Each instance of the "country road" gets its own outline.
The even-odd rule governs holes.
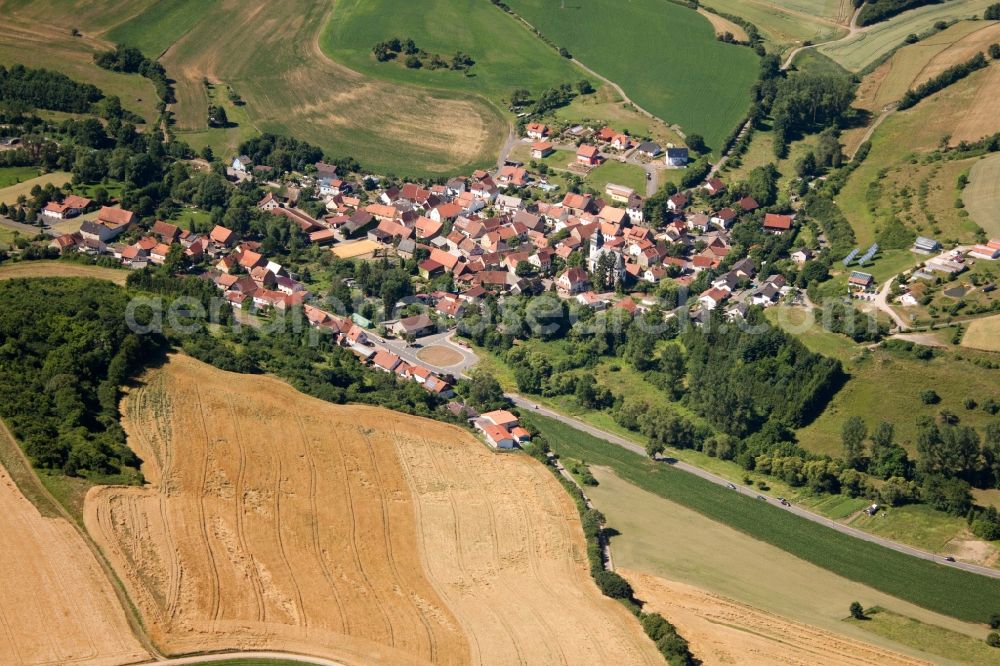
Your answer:
[[[940,564],[946,564],[941,556],[868,533],[842,524],[792,504],[786,510],[804,519],[824,525],[841,533],[891,549],[901,553]],[[644,457],[646,453],[642,446],[573,418],[548,409],[517,394],[508,393],[507,396],[520,408],[546,416],[581,431],[619,446]],[[671,465],[675,468],[702,478],[718,485],[729,486],[729,481],[697,467],[681,461],[674,461]],[[994,578],[1000,578],[1000,570],[962,562],[953,562],[946,565],[972,573]],[[777,499],[759,491],[737,486],[735,492],[754,497],[761,494],[770,503],[780,506]]]

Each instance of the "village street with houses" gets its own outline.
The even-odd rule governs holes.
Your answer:
[[[261,185],[266,192],[255,207],[297,229],[308,244],[341,260],[410,262],[413,295],[395,305],[392,318],[335,314],[297,269],[266,256],[262,242],[219,225],[195,232],[158,219],[148,228],[138,224],[138,216],[118,206],[97,206],[89,199],[75,195],[47,204],[38,218],[42,226],[82,219],[77,231],[57,235],[50,243],[51,251],[112,258],[131,270],[163,265],[185,270],[214,285],[242,322],[257,324],[274,315],[300,309],[311,326],[327,332],[368,366],[412,382],[446,401],[454,396],[454,383],[478,361],[475,352],[454,339],[456,324],[464,315],[481,310],[489,299],[548,294],[596,312],[620,307],[635,316],[660,307],[664,287],[679,290],[679,301],[663,309],[667,317],[682,316],[704,323],[716,309],[730,322],[744,319],[750,308],[801,303],[813,306],[801,284],[790,283],[785,273],[747,253],[747,236],[767,245],[794,272],[818,261],[817,252],[795,243],[803,224],[798,211],[766,206],[715,176],[674,194],[657,193],[653,176],[645,192],[609,182],[603,192],[561,191],[530,165],[508,159],[494,171],[478,170],[437,183],[390,182],[374,174],[350,173],[320,161],[299,172],[278,174],[243,154],[230,159],[225,174],[234,182]],[[611,128],[568,127],[557,137],[545,124],[529,122],[509,146],[529,146],[533,160],[565,155],[568,169],[583,175],[611,159],[640,164],[651,174],[688,165],[688,149],[641,142]],[[880,285],[865,271],[852,269],[844,291],[890,316],[899,332],[909,327],[888,301],[894,277]],[[966,255],[988,261],[1000,258],[1000,243],[993,241],[982,246],[958,248],[921,263],[926,271],[960,271]],[[506,423],[492,423],[489,433],[480,419],[477,426],[495,446]]]

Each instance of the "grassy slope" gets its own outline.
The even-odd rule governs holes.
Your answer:
[[[610,539],[615,567],[641,571],[673,580],[678,580],[761,609],[835,632],[898,650],[899,644],[887,639],[865,635],[863,628],[845,624],[842,620],[851,602],[858,599],[867,606],[879,604],[911,617],[919,618],[928,626],[941,627],[962,636],[959,631],[979,633],[979,628],[929,611],[832,573],[672,501],[664,499],[623,480],[607,468],[594,465],[589,467],[600,484],[586,489],[588,495],[618,534]],[[926,660],[928,654],[917,654]]]
[[[911,168],[909,162],[914,156],[932,151],[951,134],[961,117],[979,103],[977,94],[992,72],[992,67],[978,72],[932,96],[923,100],[913,108],[892,114],[877,129],[871,139],[872,148],[868,156],[858,169],[853,172],[836,200],[855,232],[859,245],[866,246],[874,240],[877,232],[873,217],[868,209],[866,195],[869,183],[879,180],[878,171],[898,167],[904,170]]]
[[[29,166],[24,167],[8,167],[0,168],[0,188],[4,188],[38,177],[39,171],[38,167]]]
[[[995,600],[1000,597],[1000,579],[990,579],[904,555],[877,545],[840,534],[821,525],[797,517],[779,508],[729,490],[661,463],[654,463],[638,455],[549,419],[532,414],[524,418],[543,432],[555,451],[563,455],[610,467],[622,478],[646,490],[678,503],[833,572],[937,612],[970,622],[983,622],[995,608]]]
[[[938,21],[945,21],[982,15],[983,10],[996,0],[954,0],[936,5],[929,5],[906,12],[874,25],[846,40],[827,46],[818,47],[819,51],[832,58],[848,70],[858,72],[904,43],[906,36],[912,33],[919,34],[928,30]]]
[[[123,43],[140,48],[148,57],[157,58],[177,40],[196,25],[203,15],[204,11],[218,4],[219,0],[167,0],[153,3],[148,9],[131,20],[117,26],[107,32],[107,38],[116,43]]]
[[[846,32],[842,26],[850,20],[850,3],[843,0],[773,0],[707,0],[704,5],[726,13],[742,17],[757,26],[768,42],[782,50],[807,40],[815,42],[825,41]]]
[[[536,93],[545,88],[565,83],[573,83],[585,77],[585,73],[524,28],[515,19],[482,0],[424,0],[420,2],[401,2],[397,0],[340,0],[321,36],[321,48],[333,59],[372,77],[460,92],[482,94],[498,104],[517,88],[525,88]],[[376,43],[395,36],[403,39],[412,38],[418,47],[431,54],[438,54],[448,60],[458,49],[468,54],[476,61],[468,76],[452,70],[408,69],[400,62],[377,63],[370,51]]]
[[[50,0],[33,2],[0,0],[0,16],[4,17],[4,28],[0,33],[0,63],[7,66],[20,63],[27,66],[47,68],[61,72],[77,80],[95,85],[107,95],[117,95],[123,106],[150,121],[156,119],[156,95],[151,83],[140,76],[116,73],[101,69],[93,63],[93,54],[110,47],[112,43],[102,38],[101,31],[118,17],[125,16],[133,3],[118,3],[100,8],[92,7],[100,3],[74,3],[67,0]],[[69,30],[77,26],[84,34],[79,37],[72,37]]]
[[[969,395],[980,401],[990,396],[1000,399],[1000,371],[983,368],[969,362],[956,360],[950,352],[926,362],[883,350],[876,350],[844,365],[851,378],[831,401],[824,412],[811,424],[798,431],[801,444],[811,451],[836,455],[841,453],[841,429],[844,419],[853,415],[861,417],[872,430],[882,419],[894,422],[898,441],[913,455],[916,436],[916,420],[921,416],[934,417],[944,408],[959,416],[964,424],[982,428],[991,418],[981,410],[966,410],[962,402]],[[942,397],[938,405],[923,405],[919,393],[926,388],[932,388]]]
[[[694,11],[662,0],[635,0],[625,3],[609,0],[595,0],[584,5],[570,3],[563,11],[556,3],[539,0],[510,0],[509,5],[554,42],[564,46],[583,63],[619,84],[638,105],[669,122],[679,124],[686,133],[701,133],[712,148],[716,148],[748,110],[749,88],[755,78],[757,58],[748,48],[718,43],[708,21]]]
[[[986,230],[987,234],[994,238],[1000,237],[1000,154],[996,154],[984,158],[977,162],[970,172],[970,181],[962,194],[962,199],[973,220]]]

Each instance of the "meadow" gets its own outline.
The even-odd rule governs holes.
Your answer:
[[[756,77],[757,57],[750,49],[716,41],[711,24],[693,10],[660,0],[635,0],[625,3],[608,0],[596,0],[585,5],[572,4],[563,9],[555,3],[538,0],[510,0],[509,5],[550,40],[564,47],[585,65],[620,85],[635,103],[669,123],[680,125],[686,134],[701,133],[712,150],[718,150],[722,141],[746,114],[749,106],[749,89]]]
[[[986,51],[989,45],[1000,39],[1000,23],[980,21],[959,21],[950,27],[914,44],[905,46],[893,53],[891,57],[865,77],[859,87],[855,106],[877,113],[889,104],[898,101],[908,89],[913,88],[936,75],[948,67],[966,61],[980,51]]]
[[[961,140],[975,140],[1000,130],[1000,114],[995,114],[995,100],[1000,88],[1000,67],[992,65],[923,100],[912,108],[892,113],[876,130],[871,139],[872,146],[868,156],[850,176],[837,198],[837,202],[854,231],[859,245],[866,246],[874,241],[880,227],[868,206],[867,194],[870,183],[880,181],[885,173],[896,170],[905,178],[923,154],[930,153],[943,144],[955,145]]]
[[[820,454],[838,455],[842,452],[841,430],[843,422],[850,415],[860,416],[872,430],[882,419],[894,423],[897,441],[914,455],[917,431],[916,422],[920,416],[935,417],[941,410],[946,409],[959,416],[962,423],[982,429],[992,418],[980,409],[967,410],[964,405],[965,397],[972,397],[980,402],[989,397],[1000,400],[1000,371],[984,368],[967,361],[957,360],[952,351],[942,351],[932,360],[919,360],[901,353],[880,349],[875,349],[856,356],[844,366],[850,377],[816,421],[797,431],[800,444],[807,449]],[[919,394],[926,388],[933,388],[942,400],[936,405],[923,405]],[[808,336],[802,341],[808,344]]]
[[[910,34],[920,34],[929,30],[937,22],[981,16],[983,12],[995,0],[957,0],[959,1],[925,6],[902,13],[887,20],[870,26],[848,38],[838,42],[819,46],[818,50],[852,72],[859,72],[884,57],[903,44],[906,37]]]
[[[24,181],[33,179],[39,176],[39,168],[31,166],[23,167],[6,167],[0,168],[0,188],[5,188],[20,183]]]
[[[767,42],[778,48],[779,52],[807,41],[816,42],[825,41],[845,33],[852,14],[851,2],[844,0],[818,0],[814,2],[807,0],[708,0],[704,5],[725,13],[742,17],[757,26]]]
[[[961,343],[965,347],[995,352],[1000,352],[1000,315],[995,315],[974,320],[968,327]]]
[[[841,534],[821,525],[802,519],[779,508],[675,469],[666,464],[652,462],[644,457],[537,414],[521,416],[541,431],[558,454],[611,468],[623,479],[643,489],[687,507],[711,519],[729,526],[834,573],[930,610],[968,622],[984,622],[995,609],[995,600],[1000,594],[1000,579],[991,579],[904,555],[877,545]]]
[[[38,170],[34,168],[35,176],[20,180],[14,183],[0,189],[0,202],[10,205],[15,203],[20,195],[28,196],[30,192],[36,185],[41,186],[52,184],[59,187],[71,181],[73,175],[68,172],[60,171],[48,173],[40,176],[37,175]],[[29,175],[26,171],[23,175]]]
[[[963,202],[972,220],[984,229],[991,238],[1000,238],[1000,154],[994,154],[982,158],[972,167],[969,173],[969,181],[961,196]]]
[[[906,617],[880,607],[865,610],[868,617],[864,620],[847,619],[846,622],[874,635],[880,636],[912,647],[933,655],[932,661],[936,662],[942,659],[971,666],[989,666],[996,663],[996,649],[989,646],[982,640],[938,626],[930,625],[910,617]]]

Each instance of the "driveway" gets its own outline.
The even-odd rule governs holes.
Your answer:
[[[842,524],[792,504],[786,510],[802,518],[825,526],[852,537],[873,543],[915,557],[944,565],[942,556],[874,535]],[[633,442],[590,425],[577,419],[555,412],[517,394],[509,393],[505,395],[518,407],[551,418],[571,427],[626,449],[644,457],[646,453],[643,447]],[[677,469],[692,474],[718,485],[729,486],[730,481],[682,461],[669,463]],[[962,562],[956,562],[945,565],[977,574],[994,578],[1000,578],[1000,570]],[[734,492],[753,497],[760,495],[766,498],[768,503],[781,506],[776,498],[765,494],[754,488],[748,488],[737,485]]]

